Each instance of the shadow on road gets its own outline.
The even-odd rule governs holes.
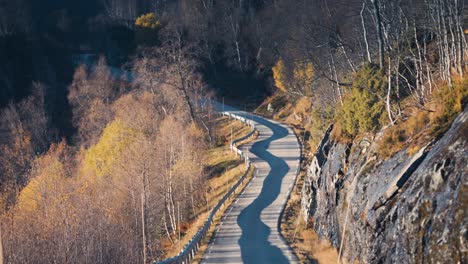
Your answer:
[[[261,221],[260,216],[263,210],[271,204],[279,196],[283,177],[287,174],[289,167],[284,159],[279,158],[271,154],[267,149],[271,142],[287,136],[288,130],[264,119],[253,117],[256,122],[268,127],[273,131],[273,135],[267,139],[254,143],[250,151],[260,158],[268,162],[271,169],[264,181],[260,195],[247,207],[241,212],[237,219],[237,223],[241,228],[242,234],[238,242],[240,246],[243,263],[250,263],[254,264],[265,263],[290,263],[279,248],[271,244],[267,239],[271,232],[269,227]]]

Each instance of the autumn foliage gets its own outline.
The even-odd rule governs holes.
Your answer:
[[[117,162],[121,162],[120,158],[122,153],[131,143],[137,139],[138,131],[127,127],[124,123],[119,120],[114,120],[106,126],[97,144],[90,147],[85,153],[83,164],[83,170],[91,173],[99,177],[111,175]]]
[[[150,13],[142,15],[136,19],[135,24],[138,27],[150,29],[154,29],[152,30],[159,28],[161,25],[160,21],[157,19],[155,14],[153,13]]]
[[[0,123],[0,128],[9,127],[8,138],[12,141],[7,145],[1,142],[0,170],[8,172],[1,198],[3,214],[0,219],[6,263],[28,263],[32,260],[38,263],[68,263],[72,260],[78,263],[142,263],[162,258],[166,255],[167,244],[176,243],[182,222],[186,223],[195,218],[206,203],[206,179],[202,159],[207,146],[205,129],[200,129],[200,119],[193,120],[185,101],[190,100],[191,90],[186,90],[186,97],[181,97],[181,90],[162,84],[156,84],[152,78],[157,75],[148,68],[139,69],[140,76],[131,84],[115,78],[103,58],[92,68],[82,66],[77,68],[68,95],[77,131],[76,136],[68,143],[63,140],[40,149],[44,134],[39,133],[44,123],[40,110],[32,118],[23,114],[23,108],[28,108],[34,101],[27,101],[27,105],[7,109],[3,114],[6,123]],[[198,116],[198,108],[193,107],[193,114]],[[137,60],[134,65],[141,65],[141,61]]]
[[[281,59],[277,61],[276,65],[272,68],[274,81],[275,81],[275,86],[279,89],[284,92],[287,92],[287,79],[285,65],[283,61]]]
[[[312,63],[308,62],[304,62],[300,61],[292,63],[292,64],[289,68],[283,59],[279,59],[275,65],[272,69],[274,82],[276,87],[283,92],[292,94],[302,96],[310,94],[312,84],[315,76],[314,67]]]

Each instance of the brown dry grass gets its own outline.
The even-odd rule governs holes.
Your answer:
[[[298,257],[300,263],[337,263],[338,255],[337,249],[331,246],[328,241],[320,239],[310,225],[307,226],[300,212],[300,190],[302,189],[304,172],[301,172],[301,174],[296,185],[292,192],[283,216],[281,226],[281,230],[283,235]],[[311,221],[309,220],[309,225]]]
[[[232,139],[236,139],[241,137],[247,134],[251,131],[251,128],[240,121],[223,116],[216,120],[216,129],[215,133],[216,133],[217,142],[220,143],[218,147],[225,146],[223,147],[228,147],[231,139],[231,130],[232,132]],[[216,147],[213,151],[217,151]]]
[[[197,264],[201,262],[203,256],[208,248],[208,245],[210,241],[213,237],[214,236],[217,225],[220,223],[225,212],[229,207],[235,200],[237,196],[237,195],[226,201],[226,206],[219,211],[218,214],[215,215],[214,219],[213,224],[207,233],[206,237],[203,239],[200,247],[191,263]],[[248,184],[252,178],[254,169],[252,167],[247,178],[241,186],[241,190],[237,193],[240,194]]]
[[[205,166],[215,171],[214,175],[209,175],[208,185],[206,194],[208,203],[198,209],[198,214],[192,222],[185,224],[187,228],[181,238],[181,241],[171,245],[167,250],[165,257],[168,258],[176,255],[180,252],[180,248],[183,248],[203,225],[207,218],[211,210],[230,188],[238,181],[245,171],[246,167],[243,161],[236,157],[229,147],[231,135],[231,130],[233,139],[241,137],[247,134],[251,131],[250,127],[237,120],[233,120],[226,117],[219,117],[215,122],[215,134],[221,143],[208,151],[205,156]],[[223,215],[222,213],[216,217],[215,221]],[[203,252],[203,246],[199,251]]]
[[[313,229],[309,228],[310,229],[304,229],[299,232],[296,238],[298,241],[296,244],[298,248],[297,250],[303,252],[311,252],[313,258],[319,263],[337,263],[338,255],[337,249],[331,246],[329,242],[325,240],[319,239],[317,235]]]
[[[431,96],[428,103],[425,105],[424,109],[416,107],[411,99],[404,101],[402,106],[406,111],[404,119],[400,121],[394,126],[385,130],[382,137],[378,142],[379,146],[379,153],[384,157],[389,157],[406,147],[409,155],[412,155],[433,139],[443,135],[449,128],[452,122],[461,111],[468,100],[468,78],[456,81],[453,88],[446,85],[441,85]]]
[[[310,117],[310,112],[312,101],[311,103],[311,98],[307,97],[302,97],[293,105],[289,105],[290,109],[286,111],[290,114],[285,118],[285,122],[291,125],[296,126],[302,126],[304,121],[304,119],[305,121],[309,115]]]
[[[274,114],[278,109],[281,110],[287,102],[287,98],[283,93],[279,92],[278,92],[265,99],[262,104],[255,109],[255,113],[256,113],[269,118],[274,118]],[[274,109],[273,113],[268,111],[268,106],[270,103],[273,109]]]

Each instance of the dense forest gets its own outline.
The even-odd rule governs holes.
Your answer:
[[[314,149],[329,126],[334,123],[333,137],[344,142],[383,131],[381,155],[389,156],[406,144],[418,145],[445,132],[456,115],[464,109],[468,97],[467,64],[468,53],[467,36],[468,5],[462,0],[199,0],[102,0],[64,1],[0,0],[0,167],[1,243],[4,263],[145,263],[165,257],[167,245],[177,241],[178,220],[189,222],[206,202],[207,169],[203,161],[204,152],[216,144],[211,111],[198,104],[202,98],[222,98],[240,108],[253,110],[282,119],[290,117],[301,120],[297,125],[307,149]],[[293,109],[287,114],[278,114],[285,105]]]

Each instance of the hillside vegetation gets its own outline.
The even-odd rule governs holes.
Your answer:
[[[179,234],[186,241],[207,209],[237,175],[232,170],[241,166],[221,148],[229,139],[227,127],[201,99],[213,98],[293,125],[304,148],[303,170],[290,203],[285,219],[299,219],[305,171],[321,142],[332,142],[344,163],[336,173],[336,190],[348,175],[349,155],[357,155],[362,147],[372,146],[373,156],[355,160],[355,164],[365,162],[364,172],[372,171],[375,164],[415,155],[429,143],[442,139],[455,118],[467,108],[468,86],[467,6],[463,1],[417,0],[327,0],[251,0],[247,1],[209,0],[130,0],[64,1],[0,0],[0,238],[0,255],[5,263],[145,263],[166,257],[178,250]],[[335,248],[342,249],[339,222],[337,230],[314,233],[318,229],[312,222],[285,221],[286,236],[294,245],[303,261],[314,261],[314,250],[327,249],[336,258]],[[308,250],[309,244],[322,237],[330,241]],[[246,129],[233,124],[234,134]],[[350,207],[338,196],[341,209]]]

